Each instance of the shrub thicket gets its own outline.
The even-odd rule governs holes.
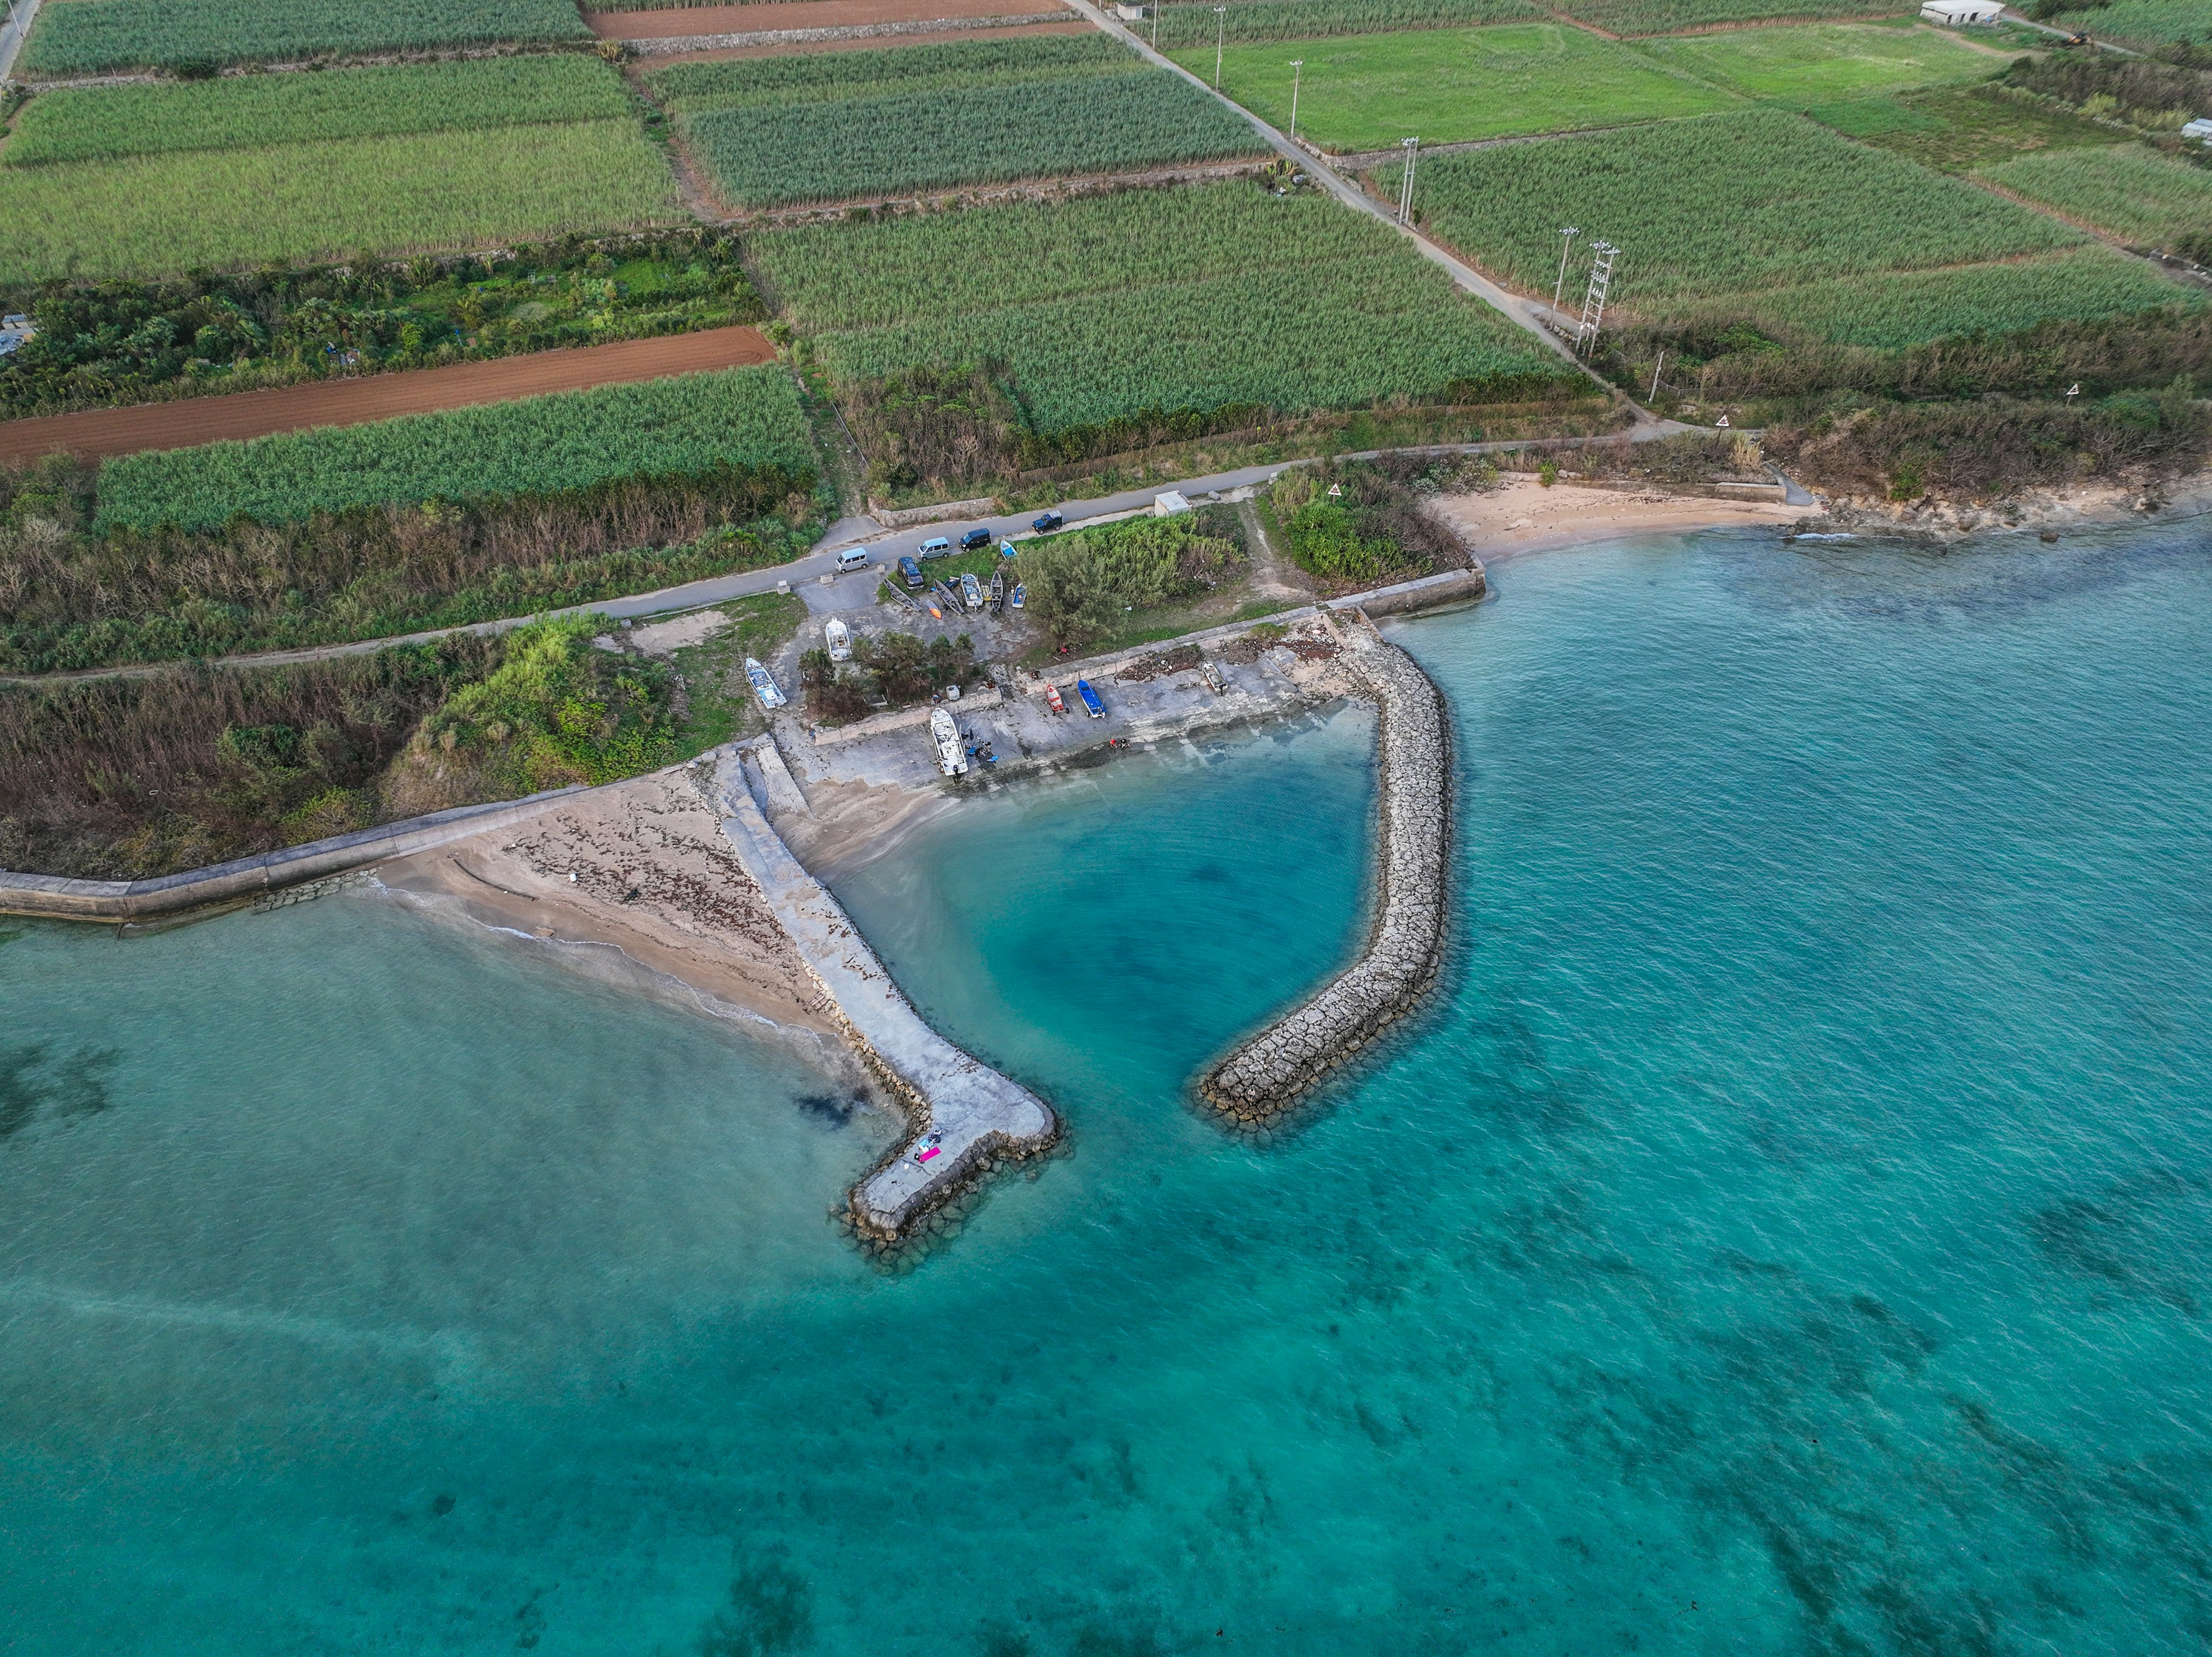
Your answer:
[[[1154,609],[1178,599],[1195,597],[1218,585],[1244,559],[1242,547],[1228,537],[1207,532],[1208,527],[1196,514],[1163,519],[1141,518],[1091,530],[1052,537],[1028,544],[1020,556],[1021,574],[1028,588],[1027,606],[1059,641],[1079,644],[1097,638],[1121,624],[1126,611]]]

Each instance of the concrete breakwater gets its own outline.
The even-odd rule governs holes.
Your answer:
[[[1046,1102],[944,1039],[919,1016],[834,897],[793,857],[756,802],[745,768],[757,773],[763,799],[796,789],[771,737],[729,750],[712,784],[724,834],[746,872],[757,883],[824,997],[824,1003],[860,1059],[908,1110],[909,1133],[848,1196],[850,1223],[865,1241],[888,1246],[909,1235],[933,1212],[1002,1163],[1024,1160],[1048,1148],[1060,1132],[1057,1118]]]
[[[1359,959],[1297,1008],[1240,1046],[1200,1083],[1200,1096],[1241,1126],[1260,1126],[1279,1116],[1336,1066],[1380,1034],[1413,1005],[1435,977],[1444,933],[1450,827],[1449,737],[1443,697],[1407,652],[1381,638],[1364,613],[1346,623],[1340,666],[1377,707],[1381,802],[1376,900],[1371,934]]]

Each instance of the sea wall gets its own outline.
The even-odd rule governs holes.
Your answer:
[[[1449,734],[1442,694],[1407,653],[1381,638],[1363,613],[1346,621],[1340,665],[1377,706],[1380,802],[1376,904],[1372,931],[1358,960],[1300,1006],[1240,1046],[1199,1084],[1202,1097],[1239,1125],[1259,1127],[1283,1114],[1328,1073],[1407,1011],[1434,979],[1444,934],[1450,828]]]
[[[848,1215],[854,1231],[866,1242],[890,1246],[911,1234],[936,1211],[1000,1165],[1025,1159],[1046,1150],[1059,1135],[1058,1119],[1045,1101],[949,1042],[921,1019],[834,897],[795,859],[761,810],[743,768],[754,744],[766,744],[753,764],[763,768],[763,786],[781,762],[770,737],[725,751],[712,786],[725,835],[822,990],[823,1002],[862,1060],[907,1109],[910,1133],[848,1195]],[[926,1162],[916,1156],[934,1147]]]

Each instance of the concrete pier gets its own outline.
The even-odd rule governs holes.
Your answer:
[[[850,1193],[850,1217],[858,1232],[874,1241],[890,1244],[1002,1162],[1023,1160],[1047,1148],[1059,1133],[1058,1119],[1043,1100],[943,1039],[918,1015],[833,896],[793,857],[757,804],[747,774],[748,766],[759,775],[763,793],[793,786],[771,737],[726,750],[710,787],[726,837],[821,987],[826,1005],[865,1063],[908,1108],[910,1132],[905,1142]]]
[[[1411,657],[1382,639],[1363,612],[1346,620],[1339,665],[1377,707],[1381,795],[1378,888],[1372,932],[1360,959],[1304,1004],[1240,1047],[1200,1083],[1201,1096],[1242,1126],[1261,1126],[1291,1108],[1299,1097],[1410,1009],[1434,979],[1443,939],[1450,831],[1449,736],[1442,695]]]

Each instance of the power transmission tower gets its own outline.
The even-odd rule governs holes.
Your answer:
[[[1613,262],[1620,250],[1602,239],[1593,245],[1594,258],[1575,342],[1577,355],[1585,355],[1590,342],[1594,342],[1601,328]]]
[[[1398,217],[1398,223],[1410,226],[1413,210],[1415,167],[1418,156],[1419,137],[1403,139],[1401,145],[1406,155]]]

